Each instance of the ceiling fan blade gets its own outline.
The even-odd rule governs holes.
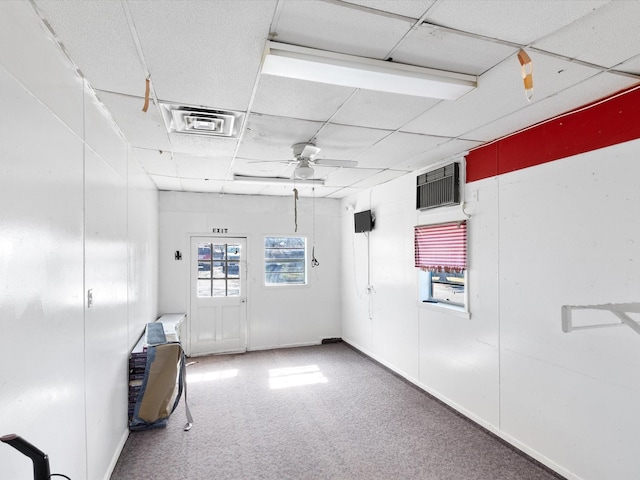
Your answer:
[[[247,163],[295,163],[296,161],[297,160],[290,159],[288,160],[247,160]]]
[[[312,162],[316,165],[324,166],[345,167],[356,167],[358,163],[357,161],[349,160],[324,159],[317,159]]]
[[[305,145],[300,155],[302,157],[308,158],[312,158],[319,153],[321,149],[313,145],[309,144]]]

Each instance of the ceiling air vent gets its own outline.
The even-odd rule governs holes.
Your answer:
[[[160,103],[160,105],[167,128],[170,133],[173,132],[198,135],[229,137],[237,137],[244,114],[242,112],[218,110],[165,103]]]
[[[417,177],[416,209],[426,209],[455,204],[459,203],[459,163],[453,163],[444,167],[428,172]]]

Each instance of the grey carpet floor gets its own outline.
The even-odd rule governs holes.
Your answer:
[[[190,432],[182,431],[185,418],[183,401],[173,415],[166,429],[131,433],[112,475],[112,480],[127,479],[220,479],[420,479],[545,480],[560,478],[519,454],[483,430],[434,399],[343,343],[318,346],[253,352],[244,354],[193,358],[188,368],[188,397],[195,424]]]

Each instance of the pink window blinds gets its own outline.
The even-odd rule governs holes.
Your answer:
[[[415,226],[415,266],[424,270],[429,271],[461,272],[467,268],[467,223],[463,221],[443,224],[420,226]]]

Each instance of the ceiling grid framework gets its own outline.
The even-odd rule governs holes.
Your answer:
[[[634,19],[640,18],[640,1],[578,0],[566,3],[553,0],[524,0],[516,2],[489,0],[279,0],[155,1],[145,0],[112,2],[33,0],[33,5],[104,104],[132,147],[133,155],[161,190],[243,194],[290,195],[292,186],[243,183],[233,180],[234,175],[291,178],[296,165],[291,148],[293,144],[312,141],[321,149],[316,159],[357,161],[357,167],[313,166],[315,177],[324,181],[324,186],[297,185],[300,196],[339,198],[430,166],[469,150],[639,83],[640,79],[640,34]],[[268,41],[478,76],[478,88],[457,100],[443,100],[395,94],[260,74]],[[246,116],[238,139],[169,133],[156,102],[243,112]],[[534,97],[529,103],[525,96],[516,53],[525,46],[534,63]],[[151,76],[154,107],[142,113],[146,76]]]

